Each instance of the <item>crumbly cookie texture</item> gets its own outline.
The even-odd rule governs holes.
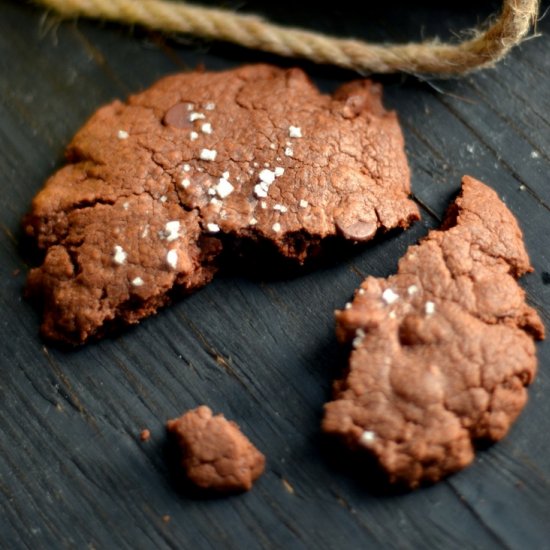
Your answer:
[[[206,406],[201,406],[186,413],[179,418],[167,422],[167,430],[176,440],[181,448],[182,456],[182,465],[190,481],[200,488],[222,492],[245,491],[250,490],[256,479],[264,472],[265,458],[242,433],[236,423],[226,420],[223,415],[213,415],[211,409]]]
[[[348,83],[331,96],[320,94],[301,70],[258,65],[220,73],[194,72],[168,77],[124,103],[117,101],[99,110],[76,135],[66,152],[69,163],[50,178],[36,198],[24,222],[25,230],[45,253],[44,264],[30,272],[27,292],[44,300],[43,334],[46,338],[78,344],[107,331],[112,325],[135,323],[169,301],[171,290],[189,292],[209,282],[216,270],[216,258],[223,247],[221,237],[270,243],[284,256],[301,262],[318,251],[324,238],[338,235],[357,242],[371,239],[377,232],[405,226],[419,217],[417,207],[409,198],[409,172],[397,116],[381,107],[381,87],[367,80]]]
[[[334,384],[334,400],[325,405],[323,431],[340,437],[349,447],[370,452],[387,472],[390,480],[414,487],[423,481],[433,482],[470,464],[474,457],[475,440],[496,441],[504,437],[527,401],[526,386],[534,379],[537,364],[534,340],[544,338],[544,327],[537,313],[525,303],[525,294],[515,279],[532,270],[516,220],[494,191],[473,178],[463,177],[461,194],[450,208],[442,228],[431,232],[419,245],[411,246],[400,261],[397,274],[386,279],[368,277],[356,292],[354,299],[344,310],[336,312],[337,337],[353,345],[346,376]]]

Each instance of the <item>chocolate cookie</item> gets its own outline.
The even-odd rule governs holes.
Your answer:
[[[223,247],[221,237],[271,244],[283,255],[302,263],[326,238],[337,235],[356,241],[370,240],[377,231],[406,226],[418,217],[417,207],[408,199],[409,173],[397,116],[381,107],[381,87],[365,79],[343,86],[331,96],[320,94],[300,69],[285,70],[262,65],[218,73],[194,72],[165,78],[146,91],[130,98],[126,104],[117,101],[99,110],[77,134],[66,152],[69,163],[52,177],[35,199],[24,224],[26,231],[45,252],[44,264],[30,272],[28,292],[45,300],[43,333],[49,339],[80,343],[103,332],[114,323],[135,323],[167,302],[172,288],[189,292],[209,282],[216,270],[215,259]]]
[[[200,488],[222,492],[250,490],[254,482],[264,472],[265,458],[240,431],[236,423],[226,420],[222,414],[214,416],[208,406],[201,406],[186,413],[179,418],[167,422],[167,430],[177,441],[182,451],[182,465],[189,480]]]
[[[368,277],[357,291],[352,303],[336,313],[337,335],[341,341],[351,343],[353,348],[346,377],[336,382],[334,400],[325,406],[323,430],[344,440],[349,447],[369,451],[387,472],[390,480],[414,487],[423,481],[433,482],[468,465],[474,458],[474,443],[478,440],[496,441],[503,438],[527,401],[526,386],[533,380],[537,364],[534,340],[544,338],[544,328],[538,314],[525,303],[525,294],[515,279],[532,270],[517,222],[493,190],[469,177],[463,177],[461,194],[451,207],[441,230],[434,230],[418,245],[411,247],[400,261],[397,274],[386,279]]]

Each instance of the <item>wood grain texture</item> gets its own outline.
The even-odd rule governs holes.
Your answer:
[[[521,281],[546,323],[550,318],[550,51],[550,17],[538,23],[543,36],[525,43],[497,68],[459,81],[419,83],[412,79],[386,78],[386,103],[401,113],[413,174],[414,195],[423,209],[423,220],[407,232],[393,234],[317,270],[290,278],[249,278],[237,275],[224,275],[203,290],[117,337],[70,353],[46,347],[38,336],[38,314],[20,297],[27,267],[18,223],[45,178],[61,163],[64,145],[98,105],[146,87],[162,75],[203,64],[211,70],[271,58],[225,46],[167,39],[93,22],[57,22],[24,3],[0,0],[0,366],[0,548],[493,548],[550,549],[550,397],[550,343],[538,345],[540,369],[526,409],[505,441],[479,453],[473,466],[435,486],[407,494],[382,494],[355,472],[348,472],[319,432],[322,407],[343,364],[333,331],[333,309],[342,306],[365,275],[389,276],[407,247],[437,224],[465,172],[494,186],[518,218],[536,271]],[[234,419],[268,459],[266,472],[249,494],[224,499],[200,499],[178,484],[171,469],[163,422],[202,402]],[[474,2],[443,8],[429,1],[410,11],[405,3],[395,3],[395,26],[386,28],[380,7],[363,23],[346,0],[330,11],[312,17],[308,7],[287,2],[257,7],[279,20],[380,39],[416,38],[423,20],[430,32],[462,28],[490,12],[492,4],[479,9]],[[327,91],[355,75],[306,65],[318,83]],[[147,426],[152,439],[141,443],[138,433]]]

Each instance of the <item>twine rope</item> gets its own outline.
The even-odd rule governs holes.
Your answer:
[[[518,45],[536,23],[540,0],[504,0],[502,10],[485,29],[475,29],[472,37],[456,44],[444,43],[434,40],[417,43],[397,44],[379,44],[328,36],[298,28],[275,25],[255,15],[240,14],[227,10],[210,8],[166,0],[34,0],[66,17],[82,16],[141,26],[160,31],[190,34],[204,38],[231,42],[248,48],[261,50],[283,56],[304,58],[315,62],[335,65],[361,72],[386,73],[402,72],[443,76],[456,76],[493,65],[504,57],[514,45]]]

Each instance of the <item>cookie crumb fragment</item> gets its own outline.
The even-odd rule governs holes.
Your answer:
[[[180,417],[166,422],[168,433],[175,439],[181,449],[182,457],[181,463],[189,480],[198,487],[207,490],[222,492],[246,491],[251,489],[254,482],[263,472],[265,467],[265,456],[258,451],[241,431],[236,423],[228,420],[221,414],[214,415],[209,407],[203,405],[184,414]]]
[[[151,436],[150,430],[148,429],[143,429],[140,433],[140,440],[143,442],[145,442],[149,440]]]

